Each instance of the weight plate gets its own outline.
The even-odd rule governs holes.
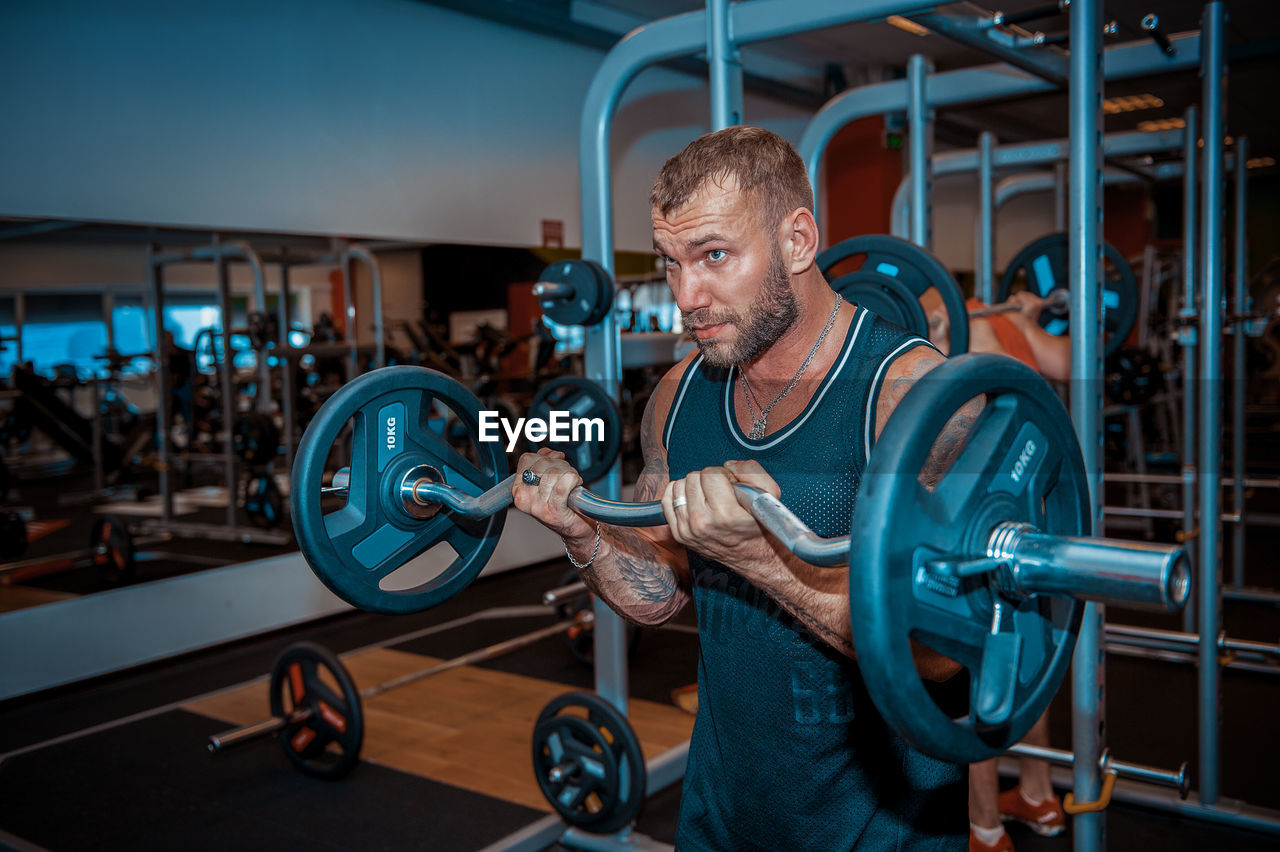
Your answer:
[[[571,628],[563,634],[566,646],[575,659],[589,666],[594,665],[594,631],[591,625],[581,624]],[[555,608],[558,620],[564,621],[577,618],[579,614],[593,609],[593,596],[588,591],[557,604]],[[624,622],[628,660],[634,662],[641,633],[640,629],[631,622]],[[580,578],[576,569],[571,569],[561,577],[558,585],[562,587],[578,582]]]
[[[831,283],[832,288],[843,295],[846,300],[865,308],[888,321],[918,336],[929,338],[928,321],[923,307],[918,298],[901,280],[885,274],[866,270],[859,271],[843,276]]]
[[[564,376],[552,380],[541,387],[530,404],[528,417],[541,419],[551,425],[552,412],[566,412],[568,416],[563,419],[567,440],[548,440],[540,442],[531,441],[531,450],[535,452],[543,445],[565,453],[567,459],[579,472],[585,484],[594,482],[606,474],[615,462],[621,446],[622,436],[621,418],[616,404],[596,382],[581,377]],[[581,430],[577,441],[570,425],[571,421],[579,418],[587,420],[601,420],[602,428],[589,425]],[[598,435],[602,435],[603,440],[593,440]]]
[[[837,279],[841,287],[848,287],[865,273],[876,273],[898,279],[917,299],[931,288],[937,290],[947,311],[950,327],[950,354],[955,355],[967,352],[969,341],[968,317],[963,296],[953,277],[937,258],[926,250],[906,240],[887,235],[863,235],[842,241],[819,254],[816,262],[825,276],[840,262],[860,255],[865,257],[858,270]],[[868,278],[874,284],[880,284],[880,278]],[[927,324],[923,336],[927,338]]]
[[[997,301],[1004,303],[1015,289],[1027,289],[1044,298],[1057,289],[1070,290],[1068,257],[1069,241],[1065,231],[1042,237],[1025,246],[1010,263],[1001,278]],[[1104,277],[1102,300],[1105,333],[1104,356],[1109,356],[1124,344],[1137,318],[1139,297],[1137,281],[1133,269],[1117,248],[1104,243]],[[1046,331],[1057,336],[1066,335],[1070,329],[1069,309],[1042,312],[1039,322]]]
[[[634,731],[624,716],[610,704],[594,694],[575,692],[556,697],[544,708],[535,725],[533,740],[533,762],[537,783],[551,805],[567,823],[593,833],[610,835],[631,824],[639,813],[645,799],[646,777],[643,755]]]
[[[282,749],[295,766],[307,774],[328,780],[342,778],[357,764],[363,739],[364,725],[361,698],[353,680],[346,668],[332,652],[311,642],[298,642],[287,647],[274,664],[270,678],[270,711],[273,717],[286,719],[297,710],[307,711],[307,718],[289,722],[277,734]],[[328,675],[337,686],[337,692],[323,675]]]
[[[0,558],[9,559],[14,559],[23,555],[28,547],[28,538],[24,521],[16,512],[0,512]]]
[[[1142,405],[1149,401],[1164,386],[1164,374],[1156,357],[1144,350],[1122,347],[1113,352],[1105,361],[1104,388],[1109,399],[1116,403],[1127,405]]]
[[[566,285],[574,290],[572,298],[542,297],[540,302],[544,315],[560,325],[595,325],[605,317],[612,306],[615,292],[614,282],[608,272],[598,263],[588,260],[568,259],[551,264],[540,274],[539,283]]]
[[[105,584],[116,585],[132,582],[136,579],[136,562],[133,542],[126,520],[116,515],[102,515],[94,518],[90,531],[89,543],[92,564],[97,568],[100,580]]]
[[[262,413],[255,413],[238,418],[236,422],[233,438],[233,446],[237,455],[247,463],[253,465],[263,465],[275,458],[279,454],[281,437],[279,430],[270,416]]]
[[[283,503],[282,496],[273,475],[261,475],[250,478],[246,486],[244,509],[251,523],[265,529],[274,529],[279,523],[283,515]]]
[[[454,380],[430,369],[408,365],[376,369],[347,383],[323,404],[302,436],[291,477],[291,514],[299,547],[313,571],[340,598],[362,609],[388,614],[423,611],[453,596],[478,576],[498,542],[506,514],[501,512],[481,521],[469,521],[446,510],[425,519],[408,514],[400,497],[400,484],[409,470],[425,464],[437,469],[447,484],[475,497],[507,477],[502,442],[472,442],[467,455],[456,449],[431,425],[445,422],[432,409],[448,409],[477,436],[481,401]],[[396,578],[396,573],[415,557],[438,546],[445,559],[451,550],[455,557],[443,571],[426,580]],[[345,496],[325,496],[321,491],[326,470],[346,466],[351,468]]]
[[[985,556],[990,531],[1002,521],[1027,522],[1043,532],[1073,536],[1090,534],[1089,496],[1083,463],[1068,413],[1048,383],[1019,361],[1000,355],[970,354],[951,359],[926,375],[896,407],[873,450],[853,514],[849,580],[853,641],[867,689],[886,721],[921,752],[962,764],[996,756],[1025,735],[1055,695],[1070,662],[1083,606],[1073,598],[1038,595],[1017,599],[1002,594],[991,574],[958,578],[927,571],[926,562],[943,558],[973,559]],[[914,639],[967,667],[971,678],[971,708],[968,717],[953,719],[933,701],[916,669],[909,639]],[[933,488],[918,479],[936,437],[953,414],[969,400],[985,393],[986,402],[958,455]],[[1006,697],[1007,713],[979,712],[993,695]],[[1003,612],[1000,633],[993,638],[990,632],[996,602]]]

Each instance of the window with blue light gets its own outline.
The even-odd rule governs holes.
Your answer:
[[[14,299],[10,297],[0,298],[0,379],[8,376],[13,366],[17,361],[17,353],[16,332]]]
[[[33,294],[25,296],[25,316],[21,331],[22,354],[25,361],[31,362],[35,371],[48,376],[54,375],[59,365],[72,365],[77,375],[87,377],[94,374],[103,362],[94,356],[103,355],[107,346],[106,328],[103,319],[102,295],[98,294]]]

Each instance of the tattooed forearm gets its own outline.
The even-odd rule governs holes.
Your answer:
[[[653,545],[646,539],[630,528],[611,528],[608,533],[613,554],[613,560],[621,579],[640,600],[652,602],[666,602],[671,600],[678,588],[675,574],[671,568],[644,555],[653,553]],[[599,581],[598,575],[593,574],[593,579]]]
[[[677,612],[688,599],[688,591],[681,586],[681,567],[687,574],[686,558],[663,527],[646,530],[623,527],[607,527],[603,532],[598,558],[579,573],[585,584],[625,618],[640,624],[656,624],[664,622]],[[653,401],[646,408],[641,427],[641,444],[646,464],[637,481],[633,499],[642,502],[658,499],[668,483],[669,473],[665,450],[660,441]]]
[[[950,418],[936,439],[921,471],[920,478],[922,483],[931,488],[935,486],[959,454],[982,406],[981,397],[966,403]]]

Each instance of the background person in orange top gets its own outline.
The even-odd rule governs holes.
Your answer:
[[[1065,829],[1065,819],[1060,803],[1053,791],[1048,763],[1025,759],[1020,759],[1020,781],[1018,786],[1001,794],[999,790],[997,763],[994,759],[971,765],[969,774],[970,852],[1013,852],[1013,842],[1003,827],[1002,820],[1018,820],[1042,836],[1055,836]],[[1065,382],[1070,380],[1071,346],[1070,336],[1055,336],[1046,332],[1038,322],[1045,300],[1028,291],[1016,291],[1009,300],[1019,305],[1019,311],[969,318],[969,351],[1009,355],[1022,361],[1049,379]],[[930,341],[945,354],[949,354],[949,319],[937,290],[930,289],[920,299],[928,320]],[[1048,746],[1047,710],[1024,738],[1027,743]],[[972,298],[966,303],[970,312],[986,307],[982,302]]]

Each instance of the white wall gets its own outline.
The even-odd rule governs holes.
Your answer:
[[[975,270],[975,230],[978,224],[978,182],[976,174],[944,175],[933,181],[933,251],[949,270]],[[997,273],[1001,272],[1021,249],[1031,241],[1055,230],[1054,197],[1052,191],[1016,195],[996,211],[995,224],[996,241],[995,252]],[[997,182],[1007,174],[1001,172],[996,178]]]
[[[0,72],[8,82],[1,97],[7,132],[0,134],[0,215],[139,222],[209,228],[315,233],[396,239],[527,245],[539,243],[541,218],[565,220],[567,243],[580,244],[577,149],[581,104],[603,53],[461,15],[412,0],[242,0],[105,4],[76,0],[52,0],[0,7]],[[707,98],[703,82],[672,72],[650,69],[631,84],[618,117],[614,148],[618,248],[649,250],[647,188],[662,160],[707,127]],[[748,117],[798,139],[803,113],[774,102],[751,98]]]

